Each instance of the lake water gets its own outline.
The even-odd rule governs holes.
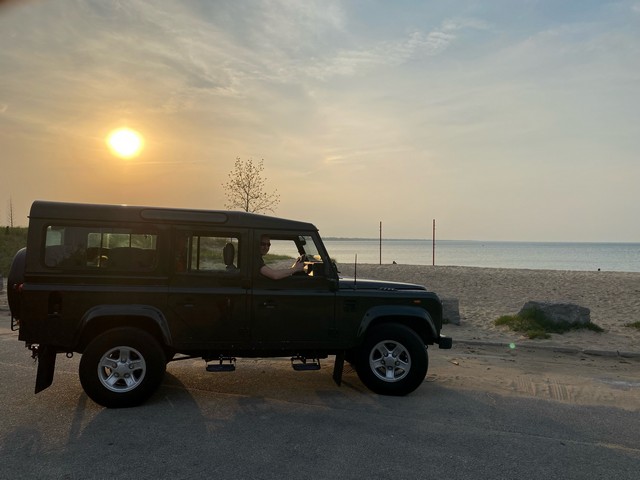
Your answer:
[[[594,271],[598,270],[607,271],[640,272],[640,243],[566,243],[544,242],[513,242],[438,240],[435,246],[435,265],[536,269]],[[323,240],[331,257],[339,263],[354,263],[356,253],[358,263],[380,263],[380,239],[330,239]],[[388,240],[382,239],[382,264],[395,262],[399,264],[432,265],[432,240]]]

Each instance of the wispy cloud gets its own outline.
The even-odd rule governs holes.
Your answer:
[[[466,28],[484,28],[484,24],[480,22],[447,20],[441,27],[428,32],[415,30],[402,38],[374,43],[365,47],[346,49],[338,49],[335,53],[327,55],[323,58],[316,58],[313,63],[306,66],[305,71],[309,77],[324,80],[329,80],[334,77],[364,75],[379,67],[395,67],[403,64],[412,59],[439,55],[446,51],[457,38],[457,31]]]

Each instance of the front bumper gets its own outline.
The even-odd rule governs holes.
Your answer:
[[[439,349],[451,349],[452,347],[453,341],[451,337],[448,337],[440,335],[437,341],[438,345],[439,345]]]

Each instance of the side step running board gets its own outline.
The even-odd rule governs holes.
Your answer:
[[[228,372],[235,371],[236,367],[235,368],[236,358],[234,357],[226,357],[220,356],[218,364],[207,364],[205,369],[209,372]]]
[[[319,358],[314,358],[308,359],[303,356],[293,356],[291,358],[292,368],[297,371],[320,370],[321,367]]]

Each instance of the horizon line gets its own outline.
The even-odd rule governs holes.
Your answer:
[[[485,243],[545,243],[549,244],[553,243],[576,244],[619,244],[640,245],[640,241],[627,241],[619,240],[595,241],[591,240],[587,241],[565,240],[484,240],[462,239],[435,239],[436,244],[439,242],[462,242]],[[342,241],[374,241],[379,242],[380,240],[385,241],[418,241],[433,242],[433,238],[388,238],[382,237],[382,240],[378,237],[352,237],[322,236],[323,241],[339,240]]]

